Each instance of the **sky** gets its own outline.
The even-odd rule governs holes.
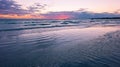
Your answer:
[[[120,5],[118,4],[120,4],[120,0],[14,0],[17,2],[23,5],[23,7],[29,6],[35,3],[39,3],[48,4],[49,5],[49,9],[48,7],[47,11],[72,11],[77,10],[81,8],[85,8],[91,11],[98,12],[113,12],[119,9]]]
[[[0,0],[0,18],[15,18],[19,19],[23,18],[27,19],[28,18],[32,19],[30,18],[39,19],[69,19],[73,18],[75,19],[81,18],[85,18],[102,17],[116,17],[120,16],[119,13],[120,15],[120,8],[118,7],[120,7],[119,3],[120,5],[120,0]]]

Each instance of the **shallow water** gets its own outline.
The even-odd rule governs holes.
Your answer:
[[[102,20],[96,21],[91,23],[89,20],[79,20],[71,20],[67,21],[59,20],[49,20],[41,20],[43,21],[38,20],[34,20],[34,22],[30,20],[16,20],[8,21],[3,20],[1,21],[0,30],[0,67],[119,67],[120,65],[120,41],[119,43],[120,37],[120,27],[117,19],[117,21],[109,20],[113,23],[102,23],[104,21]],[[34,25],[27,27],[29,26],[25,24],[32,24],[35,23]],[[112,22],[117,22],[118,23],[114,23]],[[41,26],[38,25],[41,24]],[[64,26],[63,24],[64,21]],[[50,25],[52,26],[47,26]]]

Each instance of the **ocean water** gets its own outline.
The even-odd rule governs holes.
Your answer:
[[[1,19],[0,22],[0,67],[120,67],[120,20],[110,19],[105,20],[101,19],[91,20],[92,19],[76,20],[31,20],[33,19],[26,20],[20,19],[22,20],[12,19]]]

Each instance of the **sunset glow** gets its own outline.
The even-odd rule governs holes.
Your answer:
[[[55,18],[57,19],[62,19],[60,20],[68,19],[71,17],[67,15],[60,15]]]
[[[71,16],[62,14],[63,15],[50,16],[46,17],[41,15],[40,17],[40,15],[38,16],[27,14],[23,15],[11,14],[8,15],[0,14],[0,18],[6,18],[10,19],[8,18],[13,19],[57,19],[62,20],[71,18]]]
[[[72,16],[63,14],[57,14],[55,15],[45,16],[45,19],[56,19],[63,20],[72,18]]]
[[[106,17],[111,16],[116,17],[120,16],[120,11],[119,7],[120,1],[118,0],[90,0],[88,3],[88,0],[23,0],[25,1],[21,0],[0,0],[0,18],[7,18],[22,19],[20,18],[27,19],[33,18],[36,19],[63,19],[80,18],[84,18],[101,17]],[[63,13],[66,12],[67,14],[67,15]],[[55,13],[58,12],[58,14]],[[95,13],[100,13],[98,14]],[[52,11],[52,15],[51,13]],[[95,16],[92,16],[93,15]]]
[[[29,14],[22,15],[12,14],[7,15],[1,14],[0,13],[0,18],[6,18],[10,19],[8,18],[13,19],[44,19],[46,17],[42,16],[33,16]]]

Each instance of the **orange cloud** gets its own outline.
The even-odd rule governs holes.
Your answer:
[[[56,15],[54,15],[50,16],[52,15],[48,16],[50,15],[46,16],[42,15],[37,15],[25,14],[21,15],[15,14],[0,14],[0,18],[13,19],[57,19],[62,20],[71,18],[71,16],[69,15],[62,14]]]
[[[50,15],[46,16],[42,15],[37,15],[25,14],[21,15],[15,14],[0,14],[0,18],[14,19],[57,19],[62,20],[72,18],[70,17],[72,16],[63,14],[53,15],[52,16]]]
[[[12,14],[0,14],[0,18],[4,18],[13,19],[44,19],[45,17],[41,15],[38,16],[34,15],[26,14],[22,15]]]

